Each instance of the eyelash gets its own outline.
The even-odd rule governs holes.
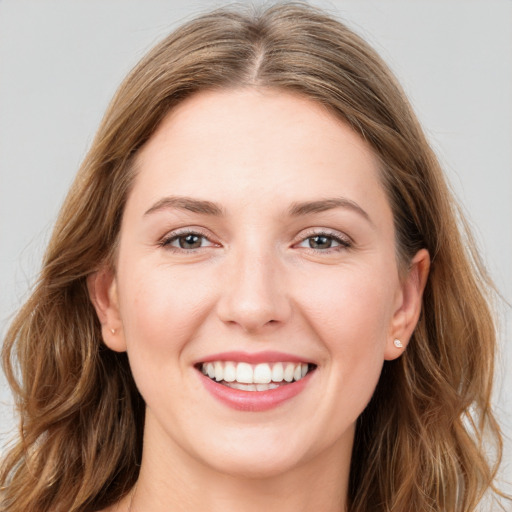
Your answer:
[[[329,231],[323,230],[314,230],[307,232],[302,236],[300,241],[294,244],[296,246],[316,237],[324,237],[339,244],[338,246],[332,247],[325,249],[317,249],[310,247],[304,247],[307,251],[311,251],[315,254],[329,254],[346,250],[352,248],[353,244],[349,237]]]
[[[349,249],[352,247],[352,243],[350,239],[328,231],[312,231],[302,236],[299,242],[294,243],[294,247],[298,245],[316,237],[324,237],[339,244],[339,245],[325,249],[317,249],[310,247],[304,247],[304,249],[314,252],[315,254],[336,252]],[[203,247],[188,249],[180,247],[175,247],[170,244],[182,238],[189,236],[196,236],[208,241],[211,245],[205,246],[208,247],[218,245],[211,241],[206,233],[196,230],[186,229],[186,230],[171,233],[160,240],[158,245],[169,250],[177,252],[195,252],[205,248]]]
[[[180,252],[195,252],[204,248],[202,247],[191,249],[186,249],[172,246],[171,243],[185,237],[190,236],[196,236],[209,241],[212,246],[216,245],[215,243],[211,242],[207,234],[198,230],[186,229],[182,231],[173,232],[167,235],[161,239],[158,245],[169,250]]]

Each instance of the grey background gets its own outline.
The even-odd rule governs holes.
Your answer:
[[[222,2],[174,0],[0,0],[0,334],[4,335],[7,324],[37,276],[42,253],[60,205],[108,103],[121,79],[149,48],[183,20]],[[401,79],[471,223],[486,263],[504,298],[512,304],[512,0],[385,0],[319,1],[312,2],[337,14],[375,46]],[[498,380],[494,402],[507,439],[502,477],[512,482],[512,385],[511,308],[501,305],[501,354],[497,368]],[[0,443],[4,444],[15,426],[12,399],[4,378],[0,374]]]

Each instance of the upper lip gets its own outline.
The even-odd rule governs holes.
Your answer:
[[[275,351],[264,351],[252,353],[241,351],[230,351],[226,352],[211,354],[197,361],[196,364],[217,361],[222,361],[245,362],[252,364],[274,362],[310,363],[313,363],[309,359],[299,356],[287,353]]]

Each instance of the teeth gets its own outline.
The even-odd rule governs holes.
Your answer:
[[[224,380],[224,372],[222,363],[218,361],[219,362],[215,362],[214,366],[215,374],[215,380],[220,381]]]
[[[252,368],[250,364],[241,362],[237,364],[236,371],[236,381],[240,383],[244,383],[249,384],[253,383],[253,372]]]
[[[235,382],[229,383],[223,382],[228,387],[245,391],[265,391],[278,388],[280,385],[275,383],[261,384],[243,384]]]
[[[253,381],[258,384],[266,384],[271,382],[272,378],[272,372],[269,365],[265,363],[257,365],[254,370]]]
[[[291,363],[287,363],[284,370],[284,380],[287,382],[292,382],[295,372],[295,367],[296,366]]]
[[[236,382],[232,382],[234,383],[228,383],[227,385],[232,388],[241,390],[250,391],[256,391],[256,388],[254,384],[244,384]]]
[[[272,369],[272,381],[277,382],[282,382],[282,381],[284,377],[284,371],[283,364],[281,363],[275,363]]]
[[[274,383],[268,383],[264,384],[255,384],[257,391],[264,391],[272,389],[275,389],[279,387],[279,385]]]
[[[309,367],[307,363],[292,363],[288,362],[266,363],[261,363],[254,365],[244,362],[235,363],[231,361],[216,361],[201,364],[201,369],[202,373],[215,380],[236,389],[242,389],[248,391],[263,391],[279,387],[279,383],[288,383],[299,380],[304,377],[308,372]]]
[[[236,379],[236,368],[235,364],[231,362],[227,362],[224,367],[224,381],[227,382],[234,382]]]

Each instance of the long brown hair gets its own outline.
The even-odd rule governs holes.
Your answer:
[[[184,25],[154,48],[123,82],[109,108],[60,213],[35,290],[12,324],[4,342],[3,361],[20,413],[20,438],[6,456],[0,475],[1,493],[0,510],[12,512],[45,511],[86,512],[106,507],[123,497],[136,482],[141,458],[144,405],[132,379],[126,355],[110,351],[102,342],[98,319],[88,298],[86,278],[106,262],[112,262],[124,207],[134,175],[133,157],[150,137],[169,110],[198,91],[234,87],[267,87],[301,94],[325,106],[334,115],[344,120],[371,145],[381,161],[381,176],[394,214],[398,260],[404,266],[420,248],[427,248],[433,261],[424,296],[422,315],[406,352],[400,359],[386,363],[372,400],[358,421],[350,475],[349,512],[472,511],[492,484],[501,454],[501,437],[490,407],[496,330],[490,308],[490,284],[476,253],[468,248],[468,234],[436,159],[399,85],[376,53],[347,27],[318,10],[300,3],[276,4],[265,10],[223,9],[206,14]],[[484,439],[495,443],[494,463],[485,458]]]

